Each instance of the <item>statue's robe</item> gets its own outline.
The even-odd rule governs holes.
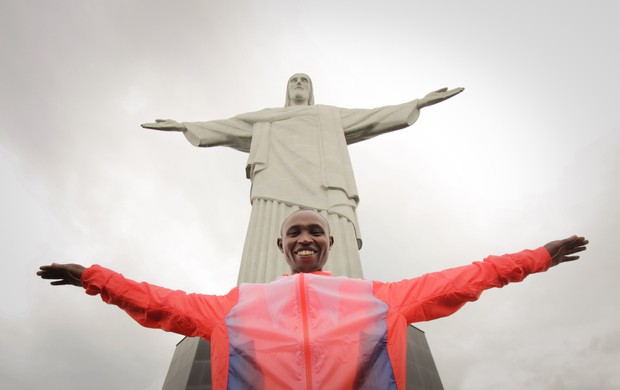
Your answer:
[[[404,128],[414,123],[420,115],[416,100],[404,104],[370,109],[346,109],[321,105],[274,108],[239,115],[229,119],[203,122],[184,123],[187,129],[184,134],[193,145],[202,147],[225,146],[249,153],[245,176],[252,181],[250,198],[252,210],[241,262],[238,282],[267,282],[290,270],[276,244],[282,222],[290,213],[301,208],[315,209],[328,219],[335,242],[325,269],[335,274],[362,278],[362,269],[358,251],[362,243],[356,212],[359,199],[347,146],[387,132]]]

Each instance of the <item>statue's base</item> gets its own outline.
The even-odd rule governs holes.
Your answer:
[[[177,344],[162,390],[212,390],[211,381],[210,352],[210,343],[199,338],[185,338]],[[414,390],[444,390],[427,341],[424,332],[411,325],[408,329],[407,354],[407,373],[406,388]]]

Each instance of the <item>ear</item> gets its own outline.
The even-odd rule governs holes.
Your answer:
[[[334,240],[333,236],[330,236],[329,239],[329,249],[330,251],[334,243]]]
[[[277,245],[280,251],[283,253],[282,238],[277,238]]]

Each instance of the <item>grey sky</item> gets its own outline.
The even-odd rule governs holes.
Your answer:
[[[404,102],[441,87],[466,87],[465,93],[424,111],[414,127],[350,146],[361,198],[359,216],[364,242],[362,261],[368,279],[396,280],[471,262],[485,256],[534,247],[575,233],[586,235],[592,242],[582,261],[529,277],[524,283],[489,292],[451,317],[417,326],[425,330],[446,389],[620,389],[620,342],[617,275],[620,269],[613,252],[620,229],[620,127],[616,93],[620,91],[617,10],[613,2],[595,1],[352,2],[248,1],[56,1],[4,0],[0,5],[0,182],[0,236],[5,277],[0,289],[5,301],[0,310],[0,376],[5,389],[160,389],[179,335],[141,328],[119,310],[72,288],[53,288],[34,277],[38,265],[52,261],[103,264],[135,279],[194,292],[223,293],[234,285],[249,213],[249,183],[244,177],[245,154],[226,148],[195,149],[181,135],[144,130],[138,124],[163,117],[190,121],[226,118],[242,112],[283,105],[286,79],[297,71],[312,76],[317,103],[351,107],[373,107]]]

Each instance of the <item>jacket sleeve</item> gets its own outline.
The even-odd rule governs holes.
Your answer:
[[[198,336],[208,339],[217,323],[222,321],[228,312],[236,303],[238,299],[238,292],[237,287],[224,296],[189,294],[179,290],[172,290],[142,282],[140,283],[124,278],[123,275],[97,265],[94,265],[84,271],[82,278],[82,284],[87,294],[94,295],[99,294],[104,302],[118,306],[141,325],[151,328],[157,328],[191,337]]]
[[[502,287],[508,283],[521,282],[528,274],[546,271],[551,265],[551,258],[546,248],[542,247],[535,250],[525,250],[519,253],[500,256],[490,256],[480,262],[474,262],[473,264],[424,275],[417,278],[391,283],[374,282],[374,294],[404,316],[408,323],[427,321],[447,316],[455,312],[468,302],[477,300],[483,291],[495,287]]]

